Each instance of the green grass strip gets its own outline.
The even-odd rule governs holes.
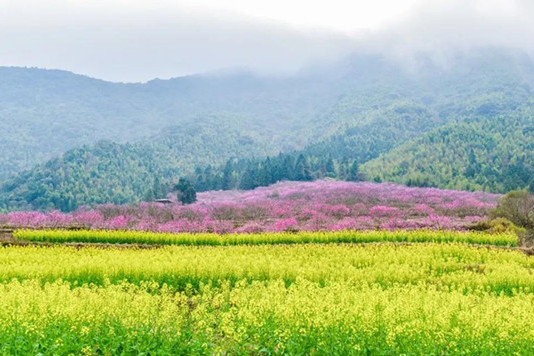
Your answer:
[[[20,240],[38,242],[61,243],[98,243],[121,244],[172,245],[206,246],[233,245],[293,244],[316,243],[358,243],[381,242],[406,242],[461,243],[506,246],[517,246],[517,237],[513,234],[493,234],[478,232],[441,231],[421,230],[405,231],[401,230],[395,231],[380,230],[376,231],[332,231],[310,232],[281,232],[246,234],[186,233],[172,233],[114,230],[33,230],[23,229],[14,232],[14,237]]]

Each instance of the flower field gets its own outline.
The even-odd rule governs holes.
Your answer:
[[[438,243],[459,242],[474,244],[483,244],[503,246],[517,246],[517,235],[510,233],[495,234],[476,232],[417,230],[405,230],[390,231],[386,230],[370,231],[340,231],[300,232],[289,233],[285,232],[248,234],[240,233],[225,234],[207,233],[166,233],[139,231],[111,230],[16,230],[13,237],[24,241],[59,243],[91,243],[124,244],[171,245],[208,245],[212,246],[225,245],[244,245],[322,243],[357,243],[380,242],[434,242]]]
[[[519,249],[516,234],[466,231],[470,225],[484,219],[497,202],[499,195],[402,187],[397,185],[322,181],[310,183],[283,183],[247,192],[209,192],[199,194],[199,201],[191,205],[142,203],[134,206],[105,205],[69,213],[15,212],[0,216],[3,226],[16,227],[12,237],[3,237],[0,254],[0,354],[114,355],[119,354],[248,354],[310,354],[359,355],[366,354],[497,355],[534,354],[534,259]]]
[[[248,233],[294,231],[371,230],[421,229],[452,230],[463,230],[486,217],[490,209],[495,208],[499,195],[427,188],[410,188],[393,184],[358,183],[333,181],[318,181],[314,182],[284,182],[250,191],[215,191],[199,193],[197,202],[191,205],[147,203],[132,205],[105,205],[81,209],[72,213],[50,212],[16,212],[0,215],[0,225],[20,228],[54,228],[73,227],[93,229],[153,231],[178,233],[183,232]]]
[[[167,246],[153,249],[50,246],[12,246],[0,248],[0,354],[7,354],[313,354],[532,354],[534,350],[534,320],[531,315],[534,298],[534,260],[517,250],[452,243],[423,242],[407,244],[385,242],[381,244],[322,244],[203,246]]]

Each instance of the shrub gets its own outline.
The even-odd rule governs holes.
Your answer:
[[[490,232],[491,233],[511,233],[520,234],[525,232],[525,229],[518,227],[513,223],[509,220],[501,217],[502,218],[498,218],[482,220],[468,227],[469,230]]]
[[[493,216],[506,218],[516,225],[526,230],[523,232],[519,233],[519,239],[520,245],[529,247],[534,245],[534,195],[531,194],[525,191],[513,191],[510,192],[500,199],[497,208],[492,213]]]

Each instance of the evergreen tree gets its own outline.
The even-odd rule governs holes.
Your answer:
[[[166,195],[166,190],[160,179],[156,176],[154,180],[152,191],[155,199],[162,198],[164,198]]]
[[[334,178],[336,177],[336,173],[335,169],[334,160],[333,161],[332,157],[329,157],[325,165],[325,169],[326,175],[327,177]]]
[[[358,162],[355,160],[354,160],[351,166],[349,171],[349,175],[348,180],[353,181],[359,181],[359,175],[358,171],[359,169]]]
[[[178,183],[175,187],[175,191],[176,189],[178,191],[177,196],[178,200],[184,204],[189,204],[193,203],[197,200],[196,196],[196,192],[193,186],[190,181],[186,178],[181,177],[183,178],[180,178]]]
[[[154,201],[155,197],[154,192],[152,188],[149,188],[144,195],[142,200],[146,202],[149,202]]]
[[[303,154],[300,154],[297,160],[295,171],[295,180],[300,181],[309,181],[313,180],[311,173],[309,162]]]
[[[257,187],[256,170],[254,167],[250,167],[250,168],[246,170],[243,174],[240,185],[240,188],[246,190],[253,189]]]
[[[281,179],[292,180],[294,180],[296,175],[294,157],[290,155],[285,155],[283,158],[283,162],[281,168]]]
[[[232,160],[228,160],[224,168],[223,172],[222,185],[222,189],[225,190],[229,190],[233,188],[234,188],[232,173],[233,171],[232,164]]]

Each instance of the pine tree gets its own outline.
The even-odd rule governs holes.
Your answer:
[[[300,154],[297,160],[295,171],[295,180],[300,181],[309,181],[313,180],[311,173],[309,162],[303,154]]]
[[[186,178],[181,177],[183,178],[180,178],[178,183],[175,187],[175,191],[176,189],[178,191],[177,196],[178,200],[184,204],[189,204],[193,203],[197,200],[196,197],[196,192],[193,186],[190,181]]]
[[[359,169],[358,162],[355,160],[354,160],[350,168],[348,180],[353,181],[359,181],[359,175],[358,171]]]
[[[223,172],[222,185],[222,189],[225,190],[229,190],[235,187],[233,185],[232,174],[233,170],[232,165],[232,160],[228,160],[224,168]]]
[[[335,169],[334,160],[333,161],[332,157],[329,157],[327,161],[325,166],[326,176],[331,178],[335,178],[336,177],[336,173]]]

